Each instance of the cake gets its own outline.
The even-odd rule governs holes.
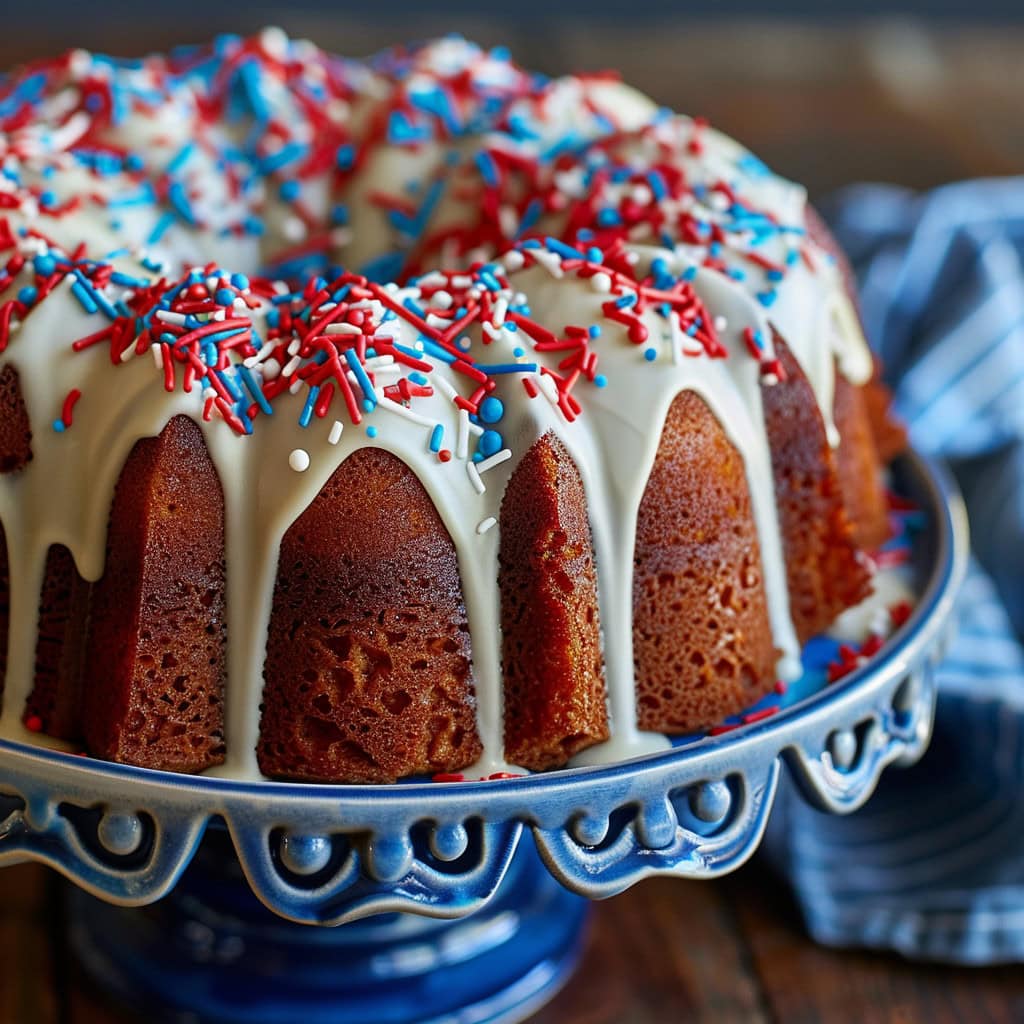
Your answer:
[[[704,122],[664,110],[609,75],[545,79],[519,69],[506,54],[453,38],[351,62],[270,30],[130,62],[75,51],[13,72],[0,87],[0,734],[23,741],[67,743],[96,757],[153,769],[326,782],[386,783],[411,776],[477,779],[638,756],[739,712],[800,671],[801,645],[870,593],[873,551],[889,534],[881,467],[902,443],[860,327],[845,263],[803,193]]]

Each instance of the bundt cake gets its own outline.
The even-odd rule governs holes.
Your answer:
[[[801,644],[870,592],[873,550],[889,532],[880,459],[898,448],[838,251],[802,193],[707,124],[662,109],[608,75],[547,80],[519,69],[506,54],[452,38],[356,63],[270,31],[131,62],[76,52],[18,70],[0,85],[0,734],[23,741],[65,741],[94,756],[149,768],[313,781],[388,782],[412,775],[476,778],[635,756],[723,720],[798,673]]]

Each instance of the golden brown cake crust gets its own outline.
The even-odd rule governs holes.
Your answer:
[[[64,740],[80,739],[81,734],[81,674],[89,607],[90,586],[78,573],[71,553],[63,545],[53,545],[48,552],[39,607],[34,686],[25,707],[23,720],[30,728]]]
[[[836,370],[833,417],[841,441],[835,455],[845,510],[851,526],[854,542],[862,549],[873,550],[881,546],[890,536],[887,502],[880,471],[880,461],[869,416],[864,389],[851,384]]]
[[[579,471],[562,443],[550,432],[533,444],[514,471],[502,500],[499,585],[501,596],[505,714],[505,760],[536,771],[561,765],[578,752],[609,737],[599,619],[597,580],[587,502]]]
[[[828,442],[823,421],[810,384],[780,335],[774,334],[774,344],[787,379],[762,388],[765,423],[772,459],[776,502],[786,564],[791,618],[801,644],[829,626],[840,612],[862,600],[870,592],[870,574],[855,545],[846,512],[834,454]]]
[[[263,712],[258,747],[260,771],[272,777],[317,781],[389,782],[411,774],[455,772],[471,764],[482,752],[476,727],[468,626],[454,545],[423,485],[403,462],[384,450],[365,448],[348,457],[283,538],[267,647]]]
[[[668,413],[657,454],[639,512],[636,540],[633,600],[638,723],[641,729],[684,734],[707,727],[756,701],[774,686],[776,657],[764,594],[760,552],[743,460],[702,398],[690,391],[677,396]]]
[[[226,643],[223,492],[200,429],[185,416],[172,419],[158,437],[138,441],[125,463],[112,502],[104,574],[94,588],[82,691],[84,737],[90,753],[108,760],[173,771],[196,772],[221,762],[224,756],[223,709]]]
[[[27,411],[24,403],[17,371],[13,366],[7,365],[0,372],[0,475],[20,470],[32,458],[31,445],[32,436]]]

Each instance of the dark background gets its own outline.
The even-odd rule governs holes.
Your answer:
[[[427,4],[406,0],[381,0],[375,5],[325,2],[226,4],[180,0],[174,4],[55,2],[17,5],[0,19],[0,69],[76,45],[126,56],[208,38],[221,31],[250,32],[272,23],[338,52],[358,57],[392,43],[457,31],[484,44],[506,43],[521,63],[550,74],[617,67],[625,79],[667,106],[708,117],[712,123],[742,140],[779,172],[808,184],[813,197],[857,180],[887,180],[922,188],[963,177],[1018,173],[1024,165],[1024,0],[908,0],[895,4],[871,0],[785,0],[779,4],[749,0],[705,0],[701,3],[607,0],[517,0],[504,4],[447,0]]]

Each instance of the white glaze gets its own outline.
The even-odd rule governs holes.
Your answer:
[[[783,679],[799,674],[799,651],[791,621],[761,401],[761,368],[743,347],[743,328],[781,332],[810,381],[832,443],[838,442],[831,416],[835,364],[855,384],[870,376],[870,357],[837,271],[817,249],[816,266],[792,265],[769,310],[755,296],[768,285],[756,267],[744,283],[701,267],[692,286],[716,322],[729,358],[682,357],[669,321],[649,310],[642,316],[651,340],[637,347],[600,310],[607,296],[579,277],[535,264],[509,274],[512,289],[526,295],[535,320],[558,332],[563,325],[601,323],[600,371],[609,381],[603,390],[583,380],[575,392],[585,409],[571,425],[544,395],[528,400],[518,374],[496,378],[506,412],[499,428],[512,457],[482,474],[485,490],[478,492],[464,451],[442,464],[428,448],[429,425],[440,422],[454,451],[460,419],[444,390],[467,394],[465,379],[440,362],[431,373],[436,392],[413,407],[428,427],[384,404],[364,424],[332,432],[333,416],[302,429],[297,422],[304,395],[284,395],[248,437],[238,437],[218,415],[205,423],[198,394],[166,393],[148,354],[111,368],[105,344],[75,355],[69,343],[105,325],[83,311],[65,283],[31,310],[0,361],[18,368],[33,432],[33,460],[20,474],[0,478],[0,518],[7,536],[11,568],[11,637],[0,735],[26,739],[19,716],[32,684],[37,598],[48,546],[67,545],[86,580],[102,576],[108,511],[117,477],[134,443],[182,412],[200,423],[224,490],[227,525],[228,672],[226,717],[227,761],[217,774],[258,777],[255,759],[264,653],[280,540],[347,455],[371,443],[398,455],[421,480],[455,542],[469,621],[483,758],[467,776],[504,771],[497,558],[500,529],[479,527],[499,517],[504,486],[531,442],[550,429],[563,441],[581,471],[594,538],[612,739],[579,758],[587,762],[617,760],[666,745],[665,740],[636,728],[632,643],[633,540],[637,514],[669,405],[680,391],[691,388],[703,397],[744,459],[759,538],[769,613]],[[332,236],[332,251],[355,267],[395,247],[411,249],[370,197],[373,191],[401,192],[411,179],[422,186],[444,174],[448,157],[471,167],[481,133],[471,133],[450,144],[380,145],[338,192],[325,173],[303,183],[303,201],[319,223],[339,199],[350,207],[348,231]],[[170,226],[150,248],[175,266],[209,259],[249,273],[293,242],[287,204],[261,183],[240,201],[230,200],[208,153],[188,156],[203,227]],[[658,116],[650,101],[622,85],[566,79],[554,83],[535,139],[525,141],[484,133],[488,143],[539,151],[569,133],[580,143],[606,132],[602,117],[630,133]],[[145,246],[164,209],[154,202],[120,209],[115,227],[104,207],[90,204],[62,221],[41,215],[29,204],[11,215],[12,226],[35,224],[66,248],[85,237],[97,255],[120,246]],[[746,151],[708,129],[699,157],[677,147],[675,156],[688,175],[743,177],[746,197],[785,224],[804,225],[804,191],[772,175],[743,175],[736,166]],[[152,116],[130,117],[111,131],[111,140],[142,149],[158,171],[168,167],[190,137],[192,105],[187,90],[174,88]],[[402,87],[412,92],[468,66],[490,87],[514,97],[522,72],[465,44],[445,41],[423,50]],[[354,93],[336,118],[357,132],[366,128],[398,88],[383,71],[345,65]],[[62,189],[98,188],[96,180],[57,154],[58,174],[45,179],[32,153],[63,148],[39,130],[26,139],[4,141],[26,184],[57,180]],[[502,330],[486,341],[476,325],[469,333],[473,355],[486,363],[513,362],[517,345],[533,360],[555,368],[560,353],[538,355],[519,333]],[[641,267],[660,257],[678,274],[700,259],[699,247],[654,248],[645,236],[630,245]],[[468,206],[448,189],[433,209],[431,230],[470,218]],[[251,204],[268,228],[262,239],[221,235]],[[68,391],[82,389],[72,430],[59,434],[49,427]],[[265,96],[283,118],[298,116],[292,95],[271,76]],[[656,139],[678,141],[694,132],[693,122],[675,116],[660,127]],[[788,250],[782,236],[765,240],[759,252],[778,263]],[[400,318],[388,323],[405,345],[416,346],[418,332]],[[99,183],[109,197],[135,186],[120,173]],[[647,139],[622,147],[634,165],[645,168]],[[301,473],[288,468],[294,450],[307,451],[310,465]],[[126,254],[110,261],[133,276],[145,272]],[[40,118],[60,122],[60,90]],[[653,365],[642,354],[652,345],[659,353]],[[268,36],[263,47],[274,50],[281,40]],[[230,124],[223,137],[234,137],[243,129]],[[582,113],[584,96],[598,114]],[[14,288],[32,280],[26,268]]]

